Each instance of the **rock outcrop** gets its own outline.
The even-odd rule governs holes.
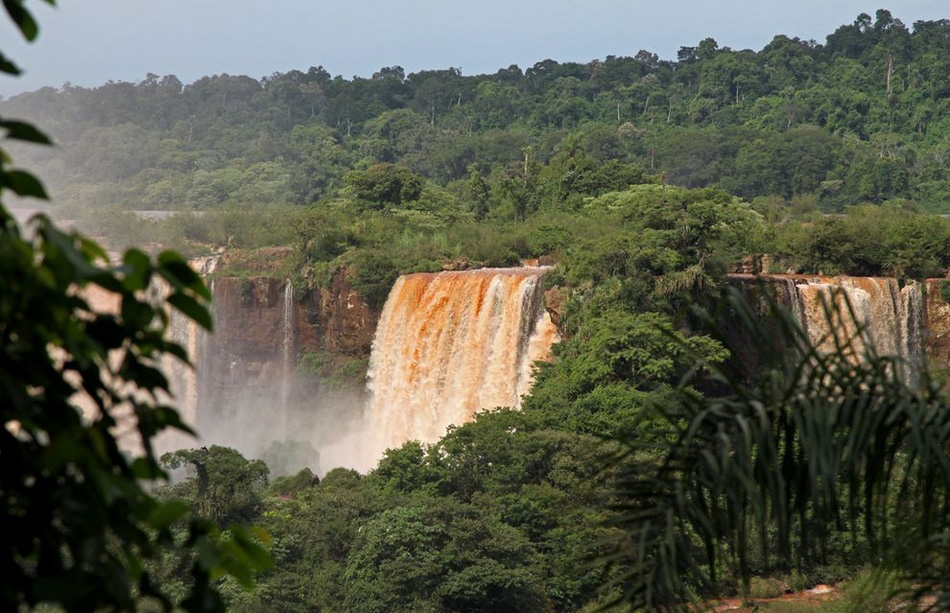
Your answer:
[[[945,290],[950,290],[950,280],[944,279],[927,279],[924,283],[924,325],[925,333],[923,338],[924,344],[924,352],[930,365],[939,369],[945,369],[950,368],[950,306],[944,296]]]
[[[307,316],[314,335],[314,347],[332,355],[368,358],[370,353],[377,322],[380,315],[379,311],[370,307],[366,301],[352,288],[349,281],[353,272],[347,268],[339,268],[335,274],[329,287],[324,287],[313,293],[307,302]]]

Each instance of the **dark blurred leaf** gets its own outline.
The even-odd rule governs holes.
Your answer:
[[[38,26],[32,16],[23,6],[23,0],[4,0],[3,3],[5,8],[11,19],[17,26],[28,41],[33,41],[38,34]]]
[[[189,510],[188,505],[183,502],[175,500],[160,503],[149,515],[148,522],[152,527],[158,530],[163,530],[184,517]]]
[[[31,174],[27,172],[19,170],[8,170],[0,174],[0,184],[8,188],[19,196],[30,197],[47,200],[48,196],[43,186],[38,179]]]
[[[150,280],[151,264],[149,257],[141,251],[136,249],[129,249],[124,253],[122,270],[124,273],[124,278],[123,283],[128,290],[133,291],[144,290],[148,285]]]
[[[11,61],[2,54],[0,54],[0,72],[2,72],[16,76],[21,73],[20,69]]]
[[[48,136],[43,133],[31,124],[23,122],[10,120],[1,120],[0,127],[7,130],[6,137],[12,139],[19,140],[41,144],[53,144]],[[0,68],[2,68],[4,59],[0,55]]]
[[[212,331],[212,321],[211,316],[208,310],[194,299],[180,292],[177,292],[168,297],[167,301],[199,325],[208,331]]]

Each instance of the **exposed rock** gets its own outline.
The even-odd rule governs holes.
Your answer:
[[[553,323],[560,329],[561,322],[565,311],[567,301],[567,297],[562,287],[555,287],[547,290],[544,294],[544,301],[545,307],[549,314]]]
[[[235,406],[257,404],[265,407],[279,397],[280,384],[293,373],[286,372],[283,357],[284,303],[285,281],[269,277],[219,277],[211,280],[213,299],[212,305],[215,327],[214,332],[207,338],[198,366],[200,372],[199,409],[197,413],[199,430],[210,431],[217,421],[228,418]]]
[[[944,286],[950,288],[950,281],[943,279],[928,279],[924,282],[925,290],[925,320],[924,351],[930,363],[938,368],[950,368],[950,306],[945,299],[942,290]]]
[[[283,310],[281,300],[284,289],[284,280],[268,277],[221,277],[213,279],[213,306],[215,329],[213,336],[213,344],[216,351],[244,357],[259,356],[266,360],[279,351],[280,343],[274,341],[280,338],[283,320]]]
[[[461,271],[470,269],[472,266],[471,262],[467,259],[461,259],[451,260],[447,259],[443,261],[441,266],[443,271]]]
[[[309,322],[313,328],[318,348],[333,355],[343,355],[364,358],[368,358],[380,313],[369,305],[351,286],[349,281],[352,277],[353,271],[345,267],[337,270],[329,288],[322,288],[314,294],[315,302],[311,303]]]

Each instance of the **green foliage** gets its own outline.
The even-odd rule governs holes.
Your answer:
[[[140,250],[125,251],[121,264],[113,267],[103,248],[84,236],[59,230],[43,215],[34,218],[25,236],[6,209],[0,206],[0,419],[2,522],[7,532],[0,559],[6,579],[0,597],[5,611],[50,606],[67,610],[134,610],[144,603],[190,611],[222,611],[224,603],[210,581],[224,572],[247,584],[252,570],[269,564],[268,554],[241,530],[222,540],[208,520],[190,515],[182,503],[160,501],[149,494],[142,482],[167,478],[153,454],[152,438],[169,428],[191,433],[174,408],[161,401],[170,395],[169,382],[159,367],[167,357],[189,362],[185,349],[166,339],[170,320],[166,308],[174,308],[210,332],[212,325],[207,306],[211,294],[181,256],[165,250],[154,261]],[[10,155],[0,149],[0,187],[22,197],[48,198],[43,185],[30,173],[9,167]],[[30,124],[0,119],[5,139],[47,145],[51,141]],[[20,0],[3,2],[8,15],[28,41],[37,37],[38,25]],[[174,586],[156,581],[155,562],[171,556],[187,567],[183,582]],[[167,287],[164,304],[151,302],[145,297],[155,282]],[[102,294],[119,306],[117,311],[98,309],[92,297]],[[20,70],[0,54],[0,71],[16,75]]]
[[[613,56],[583,64],[545,60],[525,69],[513,65],[494,74],[462,76],[458,68],[407,74],[400,66],[386,67],[371,79],[332,77],[321,66],[257,79],[220,74],[185,85],[175,77],[150,74],[138,83],[110,83],[94,88],[43,89],[0,102],[3,116],[30,115],[46,124],[61,146],[61,153],[16,151],[49,178],[52,194],[67,206],[211,210],[221,206],[313,204],[348,196],[361,208],[398,210],[421,197],[424,184],[471,183],[458,193],[460,208],[477,218],[494,217],[523,220],[538,212],[578,209],[589,198],[644,182],[667,182],[692,188],[718,186],[744,197],[813,195],[825,210],[912,196],[929,210],[942,210],[946,190],[947,26],[943,21],[919,21],[908,27],[886,12],[836,29],[824,44],[778,35],[760,51],[732,50],[709,39],[685,49],[677,61],[663,61],[646,50],[634,57]],[[2,125],[19,136],[44,137],[6,119]],[[18,2],[9,2],[16,20],[26,14]],[[425,207],[455,206],[440,197]],[[13,74],[18,70],[5,58],[0,65]],[[36,35],[28,19],[22,31]]]
[[[831,135],[815,126],[800,126],[786,132],[774,133],[745,145],[740,149],[736,158],[735,175],[739,192],[743,194],[773,194],[785,197],[816,191],[834,165],[837,142]]]
[[[544,611],[548,609],[542,585],[533,572],[532,550],[527,539],[516,530],[468,505],[443,497],[421,507],[403,506],[385,510],[363,527],[344,573],[347,589],[346,609],[353,612],[438,610],[497,611]]]
[[[859,572],[852,580],[846,582],[842,590],[841,602],[836,605],[835,610],[841,613],[857,613],[867,611],[882,611],[891,610],[899,606],[898,594],[907,592],[909,587],[897,572],[885,569],[866,567]]]
[[[385,301],[390,289],[400,273],[397,261],[390,254],[380,251],[367,251],[360,251],[353,263],[356,271],[351,284],[367,301],[373,308],[381,308]]]
[[[177,545],[170,528],[185,516],[186,508],[153,499],[139,482],[164,476],[151,450],[151,438],[167,428],[190,432],[173,408],[155,400],[169,385],[159,366],[165,354],[187,361],[184,349],[166,340],[167,313],[141,297],[152,278],[162,278],[170,287],[169,302],[209,329],[211,320],[205,307],[208,291],[182,258],[163,252],[155,263],[139,251],[128,251],[120,268],[105,267],[106,254],[94,243],[78,235],[62,233],[42,217],[33,222],[34,238],[24,239],[10,216],[0,211],[3,226],[0,319],[4,338],[0,373],[5,428],[0,433],[4,457],[5,524],[11,531],[0,563],[11,578],[2,596],[6,609],[54,601],[69,609],[104,606],[132,609],[136,592],[170,605],[165,589],[155,584],[141,562]],[[204,557],[194,563],[190,600],[179,604],[191,611],[220,606],[208,581],[224,561],[207,524],[194,517],[188,527],[190,542],[205,549]],[[87,298],[94,290],[114,296],[121,307],[118,313],[96,311]],[[144,453],[134,458],[122,452],[115,428],[128,432],[125,444],[141,445]],[[75,403],[85,406],[83,415]]]
[[[653,404],[668,399],[672,390],[691,366],[697,354],[714,363],[724,358],[724,351],[717,343],[704,336],[685,337],[674,329],[669,318],[656,313],[633,314],[619,310],[608,310],[595,317],[586,317],[576,333],[555,347],[556,363],[542,365],[532,395],[525,399],[524,410],[537,412],[561,427],[603,436],[612,436],[636,426],[645,435],[644,415]]]
[[[223,528],[231,523],[252,521],[257,515],[262,492],[267,483],[268,466],[261,460],[248,461],[235,450],[214,445],[209,448],[176,451],[164,454],[161,458],[162,465],[169,469],[186,468],[192,475],[186,481],[165,487],[161,494],[167,498],[184,500],[193,508]]]
[[[836,30],[824,45],[778,36],[760,52],[730,50],[707,38],[672,62],[647,52],[578,64],[551,61],[465,78],[458,69],[407,74],[396,65],[367,78],[333,78],[320,67],[257,79],[220,74],[185,86],[175,77],[28,93],[0,102],[0,113],[43,117],[61,146],[57,154],[25,148],[14,153],[50,178],[50,192],[83,227],[99,227],[116,244],[161,243],[194,252],[225,245],[230,251],[294,243],[294,253],[267,270],[315,285],[344,279],[378,310],[400,273],[515,264],[521,259],[554,254],[559,266],[545,278],[566,299],[555,363],[542,366],[524,410],[484,413],[431,446],[411,442],[388,453],[368,476],[337,468],[318,481],[310,471],[291,472],[316,458],[306,443],[279,443],[264,454],[279,478],[267,488],[267,467],[223,448],[183,451],[166,459],[194,473],[165,490],[206,511],[219,523],[257,518],[273,536],[274,566],[260,576],[260,590],[247,595],[229,578],[216,583],[231,608],[246,611],[587,611],[650,584],[656,603],[719,588],[749,590],[751,573],[836,579],[883,547],[873,527],[885,515],[920,553],[908,567],[946,600],[946,535],[938,509],[946,496],[943,474],[926,462],[945,440],[905,455],[909,431],[926,442],[921,398],[937,407],[938,394],[875,381],[894,365],[880,358],[873,368],[799,369],[811,377],[797,396],[799,380],[774,364],[732,396],[723,375],[735,362],[687,307],[708,302],[742,256],[772,252],[782,268],[831,273],[942,277],[950,250],[946,222],[917,214],[912,197],[926,210],[943,211],[947,194],[948,24],[918,21],[911,30],[881,10]],[[110,412],[128,396],[143,434],[181,425],[173,411],[97,376],[111,347],[125,353],[117,373],[146,390],[163,390],[159,353],[183,354],[162,340],[163,312],[135,297],[151,277],[180,274],[169,255],[154,264],[136,250],[115,270],[91,267],[100,250],[81,237],[57,234],[42,220],[37,239],[9,241],[0,304],[25,331],[40,316],[58,324],[9,336],[7,386],[29,407],[61,388],[38,376],[47,368],[72,371],[99,405],[99,421],[62,420],[85,444],[58,443],[44,413],[11,416],[42,456],[37,485],[23,485],[16,452],[10,469],[24,505],[55,478],[81,491],[98,487],[100,499],[86,507],[114,546],[83,549],[72,533],[44,542],[23,531],[24,550],[12,553],[11,587],[48,568],[33,559],[66,566],[88,554],[90,562],[54,588],[107,606],[129,578],[144,594],[159,582],[170,600],[195,610],[187,567],[194,564],[199,594],[223,568],[247,582],[251,566],[262,566],[261,534],[235,528],[220,535],[199,521],[173,528],[183,506],[157,502],[119,477],[158,475],[153,455],[130,465],[109,436]],[[840,436],[822,419],[854,417],[857,406],[892,417],[893,428],[861,463],[846,464]],[[299,367],[329,387],[362,377],[366,362],[308,353]],[[122,302],[120,315],[94,314],[69,287],[98,284]],[[611,571],[591,561],[609,556],[627,496],[641,496],[625,527],[632,536],[624,553]],[[188,278],[173,288],[171,304],[207,325],[200,286]],[[20,195],[45,197],[46,188],[3,158],[0,186]],[[66,534],[86,513],[19,514],[17,522],[47,522]],[[909,508],[894,506],[895,489],[867,487],[884,465],[902,480]],[[627,457],[603,471],[611,447],[593,436],[636,440]],[[0,120],[8,139],[49,141],[26,122]],[[633,479],[617,505],[605,484],[617,469]],[[28,38],[36,27],[17,1],[4,4]],[[143,504],[131,527],[99,521],[135,505]],[[18,299],[28,266],[35,268],[35,299]],[[142,220],[132,209],[177,210],[167,219]],[[928,512],[935,522],[926,536],[910,529]],[[198,556],[172,554],[182,542],[199,547]],[[910,402],[907,412],[887,412],[892,399]],[[764,475],[772,479],[768,496],[752,486]],[[50,360],[45,347],[61,347],[65,362]],[[827,389],[838,390],[851,402],[843,410]],[[92,457],[117,465],[85,471]],[[820,390],[827,374],[842,385]],[[831,469],[850,466],[843,481]],[[0,71],[17,70],[0,56]]]
[[[777,598],[787,591],[787,587],[781,580],[771,577],[751,577],[749,584],[749,595],[755,599],[760,599]]]
[[[897,202],[879,206],[866,205],[846,209],[842,216],[817,218],[805,224],[787,223],[775,228],[774,253],[786,262],[805,272],[813,273],[920,278],[941,276],[950,263],[944,255],[950,245],[950,223],[943,219],[914,212]]]
[[[364,477],[348,469],[332,469],[318,484],[304,473],[271,488],[273,493],[263,500],[261,520],[272,536],[275,567],[258,578],[259,589],[253,596],[230,600],[237,610],[299,610],[301,606],[320,611],[571,611],[598,600],[597,590],[605,571],[592,561],[609,551],[607,543],[619,533],[605,524],[607,488],[601,462],[609,451],[598,439],[547,429],[523,412],[505,410],[480,414],[474,422],[454,429],[436,447],[410,443],[388,452],[377,468]]]
[[[730,292],[726,309],[704,320],[708,329],[723,331],[721,322],[738,321],[759,358],[756,374],[713,365],[711,386],[720,386],[724,393],[702,398],[690,393],[657,411],[666,424],[661,463],[636,463],[639,444],[631,439],[631,460],[619,482],[624,525],[636,563],[625,597],[639,607],[677,607],[690,592],[721,589],[722,582],[737,581],[746,594],[753,568],[802,567],[835,559],[851,563],[876,556],[920,578],[947,573],[948,559],[933,539],[944,536],[950,524],[945,502],[950,486],[947,470],[947,400],[943,391],[922,373],[914,386],[907,383],[909,375],[898,358],[875,355],[866,337],[852,337],[839,331],[862,327],[844,323],[852,316],[847,309],[828,309],[831,351],[819,351],[789,315],[779,312],[778,325],[765,325],[736,292]],[[935,590],[944,599],[940,582],[928,583],[919,593]],[[735,576],[722,575],[729,568]]]
[[[422,192],[424,180],[406,168],[387,163],[373,165],[365,170],[356,170],[347,174],[344,179],[344,184],[352,190],[357,201],[367,208],[379,210],[391,206],[397,207],[401,205],[418,199]]]
[[[309,378],[314,384],[331,389],[360,389],[365,386],[366,371],[368,367],[368,359],[362,358],[341,358],[325,352],[306,353],[298,354],[297,363],[297,372],[299,376]]]

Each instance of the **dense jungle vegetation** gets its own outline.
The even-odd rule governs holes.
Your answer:
[[[336,467],[319,480],[307,469],[293,475],[270,475],[266,464],[217,446],[164,456],[165,467],[191,466],[193,477],[157,491],[159,498],[184,500],[223,530],[236,521],[267,528],[274,565],[257,576],[258,590],[245,593],[230,577],[216,580],[234,611],[469,612],[590,611],[619,600],[623,609],[653,610],[715,595],[778,591],[851,578],[864,566],[885,570],[894,584],[927,579],[945,597],[949,565],[945,537],[950,476],[939,463],[948,441],[917,436],[929,409],[947,406],[936,383],[924,393],[897,382],[887,363],[849,369],[841,396],[865,398],[879,384],[895,407],[890,435],[833,450],[859,458],[819,457],[851,473],[821,472],[800,452],[825,432],[808,408],[843,402],[815,385],[798,395],[787,364],[776,363],[764,392],[727,377],[730,351],[695,308],[716,309],[727,273],[746,256],[768,253],[775,269],[920,278],[943,275],[950,266],[950,223],[932,214],[950,212],[950,21],[904,23],[884,9],[836,29],[823,44],[778,36],[761,51],[723,49],[711,38],[681,49],[676,62],[646,52],[577,64],[544,60],[527,69],[512,66],[491,75],[464,76],[456,69],[407,74],[396,65],[367,78],[335,78],[319,67],[263,78],[217,75],[185,85],[172,75],[92,88],[48,88],[0,101],[0,114],[32,119],[53,134],[57,148],[14,148],[15,160],[47,180],[58,212],[120,246],[161,244],[192,253],[226,247],[246,271],[288,276],[305,288],[320,284],[345,265],[358,292],[379,307],[399,273],[455,267],[514,264],[518,259],[553,255],[558,265],[545,279],[565,296],[564,337],[521,410],[489,410],[430,446],[412,442],[390,451],[367,476]],[[873,520],[882,514],[900,528],[926,517],[913,577],[903,576],[908,558],[889,558],[890,534]],[[771,474],[797,506],[792,519],[743,487]],[[188,563],[172,558],[149,562],[155,581],[183,597]],[[765,457],[762,433],[775,434],[781,462],[712,465],[713,448],[728,457]],[[293,246],[278,262],[271,262],[266,246]],[[141,219],[135,211],[175,211],[169,218]],[[874,464],[876,445],[885,445],[892,463]],[[677,498],[669,482],[696,487]],[[883,491],[861,487],[886,474]],[[811,473],[825,479],[810,491]],[[668,481],[643,479],[652,470]]]
[[[81,220],[84,227],[128,245],[158,242],[192,253],[211,243],[235,248],[298,244],[302,259],[287,265],[321,280],[327,270],[307,264],[361,259],[368,294],[384,292],[398,260],[399,271],[435,269],[450,259],[497,265],[564,249],[585,232],[601,233],[585,212],[592,199],[637,183],[720,189],[746,200],[769,221],[768,251],[779,257],[775,269],[911,276],[939,275],[946,264],[947,224],[913,216],[915,212],[950,212],[948,96],[950,89],[950,21],[919,22],[908,27],[884,9],[836,29],[823,44],[778,36],[761,51],[723,49],[711,38],[680,50],[677,61],[661,60],[647,51],[580,64],[544,60],[524,70],[515,65],[492,74],[465,76],[455,69],[407,74],[399,66],[384,68],[369,78],[331,76],[320,67],[263,77],[216,75],[185,85],[173,76],[148,75],[140,83],[112,82],[96,88],[46,88],[0,101],[0,114],[30,118],[53,135],[57,148],[15,148],[16,162],[44,177],[60,215]],[[119,213],[135,209],[179,211],[178,217],[149,224]],[[837,218],[817,216],[862,204],[885,205]],[[801,231],[802,218],[811,219],[815,230]]]
[[[370,78],[332,76],[319,66],[261,78],[217,74],[186,85],[172,75],[147,75],[140,83],[114,82],[90,89],[65,85],[15,96],[0,103],[4,115],[31,117],[53,135],[61,147],[17,156],[45,178],[62,204],[116,205],[122,208],[203,210],[227,204],[309,204],[336,197],[345,185],[366,196],[346,174],[378,164],[396,164],[421,177],[401,195],[386,194],[392,203],[418,201],[418,208],[449,208],[453,202],[477,216],[500,214],[521,218],[538,210],[575,208],[583,196],[600,194],[648,173],[684,187],[718,186],[744,198],[773,197],[830,212],[861,202],[912,199],[924,210],[944,212],[950,190],[947,163],[950,22],[919,22],[908,27],[884,9],[835,30],[823,44],[778,35],[761,51],[723,49],[711,38],[681,49],[675,62],[642,50],[633,57],[610,56],[584,64],[545,60],[525,69],[513,65],[494,74],[464,76],[455,68],[407,74],[398,66],[382,68]],[[459,188],[476,171],[490,187],[484,196]],[[527,176],[529,198],[518,198],[510,181]],[[511,210],[497,211],[507,201]]]

